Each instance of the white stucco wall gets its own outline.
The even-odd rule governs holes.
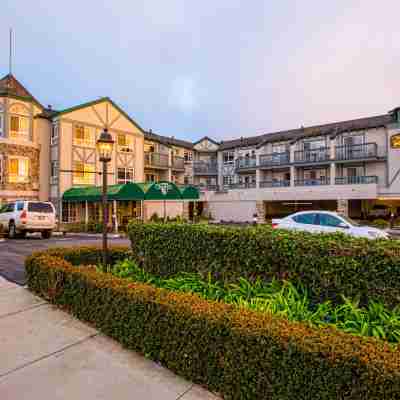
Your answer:
[[[256,201],[243,201],[239,202],[235,201],[219,201],[215,202],[208,202],[208,212],[211,213],[212,218],[216,221],[224,221],[247,222],[251,222],[256,211]]]

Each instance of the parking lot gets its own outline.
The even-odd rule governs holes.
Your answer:
[[[26,282],[25,278],[24,259],[33,252],[46,249],[52,247],[60,247],[92,245],[101,245],[101,238],[97,236],[78,235],[63,237],[55,237],[43,240],[40,236],[32,235],[24,239],[6,239],[0,242],[0,275],[8,280],[16,283],[22,285]],[[109,241],[110,245],[129,245],[128,239],[110,238]]]

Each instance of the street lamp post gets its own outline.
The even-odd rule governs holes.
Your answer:
[[[102,173],[103,177],[102,184],[102,195],[103,223],[103,233],[102,237],[103,241],[103,266],[106,267],[108,260],[107,235],[108,221],[108,215],[107,192],[107,163],[111,161],[112,155],[113,146],[114,142],[110,133],[109,133],[107,128],[105,128],[96,143],[99,156],[99,160],[103,163]]]

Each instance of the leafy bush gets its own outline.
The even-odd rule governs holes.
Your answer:
[[[366,308],[359,307],[359,301],[343,298],[345,304],[334,307],[330,302],[312,304],[307,292],[302,286],[298,287],[287,281],[281,282],[274,280],[270,284],[265,284],[258,280],[252,283],[242,277],[237,284],[224,285],[217,281],[212,281],[210,275],[207,280],[202,280],[198,274],[181,273],[171,278],[159,278],[148,273],[137,265],[134,261],[127,259],[116,263],[111,271],[113,275],[139,282],[150,284],[162,288],[198,294],[205,299],[219,301],[254,310],[260,312],[267,312],[284,317],[291,321],[303,321],[316,326],[333,326],[348,333],[365,336],[370,336],[396,343],[400,341],[400,305],[392,311],[385,308],[382,304],[371,301]]]
[[[396,241],[359,239],[339,234],[331,235],[317,235],[308,233],[274,229],[264,226],[240,228],[208,225],[172,224],[129,225],[129,235],[135,260],[151,274],[162,277],[171,277],[180,272],[200,273],[205,278],[209,272],[214,280],[236,283],[242,277],[252,281],[258,278],[264,282],[269,282],[274,278],[278,280],[289,280],[296,285],[301,284],[306,288],[315,303],[330,300],[337,304],[342,303],[342,295],[351,298],[359,297],[361,306],[371,300],[380,302],[392,308],[400,302],[400,243]]]
[[[381,229],[385,229],[389,227],[390,225],[391,224],[387,221],[383,219],[374,219],[376,220],[372,221],[371,225],[377,228]]]
[[[79,318],[94,325],[102,332],[120,341],[125,347],[138,351],[159,362],[179,374],[222,394],[227,399],[353,399],[396,399],[400,391],[400,354],[389,346],[373,339],[356,337],[330,328],[319,329],[274,317],[267,313],[263,314],[221,303],[205,301],[196,295],[165,290],[119,278],[98,271],[94,268],[73,266],[62,258],[53,256],[49,252],[28,257],[26,267],[29,289],[69,311]]]

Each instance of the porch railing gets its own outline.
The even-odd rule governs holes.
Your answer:
[[[259,156],[259,166],[265,167],[274,166],[286,165],[290,163],[290,156],[289,152],[284,152],[280,153],[263,154]]]
[[[222,186],[227,189],[241,189],[256,188],[256,182],[245,182],[241,183],[235,183],[224,185]]]
[[[377,143],[366,143],[364,144],[346,145],[336,146],[335,150],[336,154],[336,160],[354,160],[370,158],[377,158]]]
[[[261,181],[260,183],[260,187],[262,188],[281,187],[289,187],[290,185],[290,180],[270,180],[268,181]]]
[[[379,181],[377,176],[344,176],[342,177],[336,177],[335,180],[335,184],[339,185],[356,184],[375,184]]]
[[[236,161],[236,170],[243,170],[256,168],[257,164],[257,160],[256,157],[239,157]]]
[[[328,178],[317,178],[315,179],[299,179],[295,180],[295,186],[312,186],[329,185],[330,183],[330,179]]]
[[[193,164],[193,171],[194,175],[217,175],[218,173],[218,166],[217,162],[196,161]]]
[[[322,148],[315,149],[295,151],[294,154],[294,162],[301,163],[315,163],[322,162],[330,160],[330,149],[327,147],[320,147]]]
[[[172,159],[172,168],[176,170],[184,170],[185,168],[185,161],[183,157],[174,156]]]
[[[151,152],[145,152],[144,158],[145,162],[145,165],[151,167],[155,167],[168,168],[169,166],[169,156],[166,154]]]

